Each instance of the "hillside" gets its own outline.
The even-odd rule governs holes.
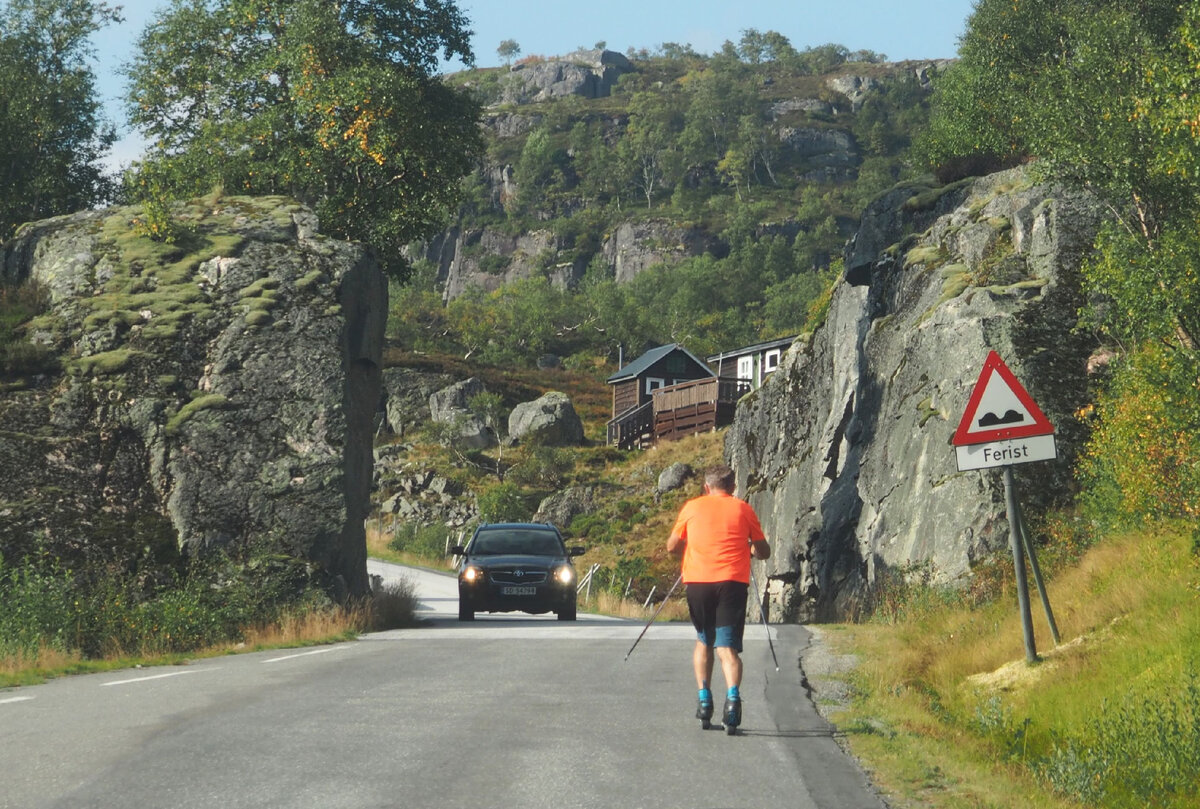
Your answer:
[[[701,354],[797,333],[804,327],[808,305],[828,286],[828,276],[868,199],[915,173],[904,154],[928,115],[929,96],[944,62],[883,63],[833,46],[749,62],[735,54],[702,55],[672,48],[630,59],[608,51],[586,51],[554,58],[532,57],[507,68],[474,69],[447,79],[474,92],[484,105],[485,155],[463,190],[463,202],[445,232],[409,250],[416,263],[414,284],[396,292],[401,303],[390,334],[403,347],[445,353],[456,351],[490,363],[532,366],[540,354],[553,353],[584,367],[594,359],[615,363],[622,347],[627,357],[667,341],[684,342]],[[474,331],[475,313],[490,303],[537,310],[546,316],[533,323],[490,322],[487,337]]]

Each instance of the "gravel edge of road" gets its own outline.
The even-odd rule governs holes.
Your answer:
[[[805,624],[804,629],[809,633],[810,641],[800,652],[800,663],[803,685],[810,701],[820,716],[834,727],[834,739],[845,755],[854,761],[867,777],[876,796],[884,806],[889,808],[893,805],[882,792],[873,778],[873,767],[852,752],[838,724],[838,714],[849,707],[854,692],[846,677],[857,665],[857,655],[837,652],[833,647],[825,630],[819,625]]]

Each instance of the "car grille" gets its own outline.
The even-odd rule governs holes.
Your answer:
[[[504,567],[492,569],[490,573],[490,579],[493,583],[504,584],[522,584],[529,585],[540,584],[546,581],[547,571],[543,569],[530,569],[522,567]]]

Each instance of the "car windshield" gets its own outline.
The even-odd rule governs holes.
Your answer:
[[[471,547],[471,553],[477,555],[563,555],[562,546],[556,535],[550,532],[537,530],[495,530],[480,533],[476,536]]]

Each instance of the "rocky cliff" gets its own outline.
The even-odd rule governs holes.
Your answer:
[[[48,309],[30,324],[26,338],[49,348],[63,363],[0,395],[0,515],[0,551],[9,559],[45,550],[64,558],[106,558],[105,535],[126,545],[170,540],[187,554],[250,543],[302,560],[339,597],[367,592],[363,527],[372,479],[372,426],[380,394],[380,362],[387,304],[387,286],[373,258],[362,247],[319,236],[311,212],[284,199],[220,198],[213,196],[174,209],[175,243],[150,240],[140,207],[91,211],[28,225],[6,246],[3,271],[7,283],[39,284],[47,293]]]
[[[726,441],[726,454],[778,551],[766,565],[774,618],[820,620],[853,615],[863,606],[869,587],[885,569],[904,572],[920,565],[942,582],[966,582],[975,559],[1007,544],[1008,531],[998,470],[958,472],[951,440],[989,349],[997,350],[1057,429],[1058,460],[1013,467],[1023,504],[1030,512],[1066,499],[1072,487],[1071,469],[1085,435],[1073,414],[1087,399],[1090,337],[1074,330],[1081,301],[1078,273],[1101,216],[1090,200],[1052,186],[1034,184],[1026,170],[1018,169],[944,189],[898,188],[873,203],[846,255],[847,279],[836,288],[826,323],[809,340],[796,343],[762,389],[741,402]]]
[[[649,91],[664,93],[664,105],[675,82],[652,63],[628,60],[611,51],[592,51],[515,66],[496,81],[503,90],[487,108],[481,124],[489,149],[473,181],[476,198],[450,227],[427,242],[412,246],[409,257],[433,262],[446,301],[454,299],[473,286],[489,292],[524,278],[543,276],[562,289],[576,284],[589,266],[602,266],[607,274],[623,284],[654,265],[675,265],[697,256],[725,257],[730,250],[721,233],[720,219],[673,212],[666,200],[658,200],[649,214],[626,166],[623,210],[583,189],[578,181],[591,171],[623,171],[613,160],[596,170],[582,147],[570,146],[573,132],[590,131],[611,155],[618,155],[630,130],[632,90],[613,92],[619,78],[645,72]],[[886,97],[889,89],[914,78],[924,94],[932,89],[930,76],[948,63],[942,61],[850,66],[824,77],[794,77],[778,83],[765,71],[755,86],[751,103],[760,108],[765,155],[759,195],[798,185],[853,187],[865,160],[874,156],[877,168],[882,145],[860,144],[855,134],[856,116],[871,97]],[[562,178],[532,211],[522,209],[519,164],[528,137],[538,130],[547,135],[554,154],[550,172]],[[715,165],[695,165],[679,183],[693,192],[718,185]],[[789,244],[814,222],[776,222]],[[866,67],[872,75],[858,75]]]

